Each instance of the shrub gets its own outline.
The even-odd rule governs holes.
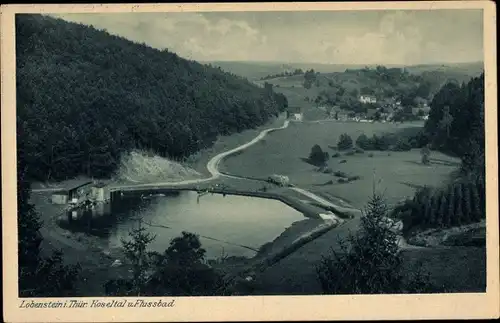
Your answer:
[[[404,138],[399,138],[393,148],[394,151],[407,151],[411,150],[412,146],[408,140]]]
[[[373,153],[369,153],[368,156],[369,157],[374,157],[374,154]]]
[[[339,157],[342,155],[338,152],[335,153],[330,157],[335,158]]]
[[[345,133],[340,136],[337,146],[339,150],[346,150],[352,148],[353,144],[352,138],[347,134]]]
[[[332,173],[334,171],[330,168],[328,167],[324,169],[323,172],[323,173],[328,174]]]
[[[341,178],[343,177],[339,178],[338,181],[337,179],[338,183],[347,183],[350,181],[346,178]]]
[[[339,161],[340,164],[347,163],[347,160],[344,159],[342,160]]]
[[[359,180],[360,178],[360,176],[354,175],[356,176],[352,176],[348,177],[348,181],[352,181]]]
[[[355,151],[351,150],[345,153],[346,156],[351,156],[355,154]]]
[[[341,171],[335,171],[334,174],[334,176],[339,177],[347,177],[349,176],[345,173]]]
[[[362,148],[356,147],[355,146],[354,151],[355,153],[362,154],[364,153],[364,150]]]

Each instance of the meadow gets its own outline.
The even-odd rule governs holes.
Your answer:
[[[386,123],[363,123],[326,121],[320,122],[291,123],[287,129],[271,133],[259,143],[249,148],[240,154],[226,159],[220,169],[231,174],[265,179],[272,174],[280,174],[288,176],[292,184],[320,193],[339,197],[356,207],[363,207],[372,192],[374,177],[378,188],[383,191],[389,203],[395,203],[407,197],[413,196],[415,189],[423,185],[436,186],[442,184],[459,165],[459,160],[435,151],[431,152],[431,164],[422,165],[419,148],[401,152],[389,151],[367,151],[349,156],[342,152],[339,157],[331,158],[337,151],[336,145],[341,134],[348,133],[354,141],[362,132],[368,136],[375,134],[408,132],[411,128],[420,127],[419,123],[398,124]],[[317,167],[306,162],[312,147],[317,144],[331,156],[327,162],[333,173],[319,172]],[[360,176],[358,180],[347,183],[338,183],[338,177],[332,174],[338,171],[343,172],[350,176]]]

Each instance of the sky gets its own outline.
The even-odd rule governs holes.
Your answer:
[[[331,11],[269,12],[211,12],[197,13],[193,12],[165,13],[104,13],[62,14],[52,15],[69,21],[83,23],[119,36],[160,49],[166,49],[186,58],[201,61],[261,61],[291,63],[362,64],[402,64],[407,65],[441,63],[475,62],[483,60],[483,27],[482,10],[442,9],[438,10]]]

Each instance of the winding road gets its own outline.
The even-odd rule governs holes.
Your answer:
[[[127,185],[118,184],[109,186],[111,190],[131,190],[152,187],[175,187],[202,183],[214,180],[223,177],[239,179],[246,179],[246,178],[223,173],[220,172],[218,168],[221,161],[225,158],[239,151],[241,151],[253,145],[263,139],[268,134],[274,131],[285,129],[289,126],[290,121],[286,119],[281,127],[268,128],[262,131],[258,135],[250,141],[244,144],[232,149],[218,154],[209,160],[206,167],[210,174],[210,177],[173,182],[140,183]],[[335,204],[307,190],[296,187],[292,187],[291,189],[321,204],[338,209],[342,211],[357,211],[359,210],[346,208]],[[61,188],[44,188],[40,189],[33,189],[32,192],[46,192],[59,190]],[[324,218],[331,218],[336,216],[330,212],[320,215]]]

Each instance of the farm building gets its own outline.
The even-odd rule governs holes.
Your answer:
[[[109,189],[104,185],[106,184],[98,183],[91,188],[91,197],[96,201],[102,202],[108,199],[110,194]]]
[[[286,112],[287,114],[287,119],[289,119],[297,121],[302,121],[303,119],[303,115],[302,111],[300,107],[289,107]]]
[[[100,201],[104,201],[106,196],[109,195],[109,191],[106,195],[106,191],[104,185],[94,185],[94,181],[83,180],[74,180],[69,182],[63,187],[57,191],[52,194],[51,200],[53,204],[65,204],[70,203],[75,204],[80,202],[86,199],[92,199]]]

